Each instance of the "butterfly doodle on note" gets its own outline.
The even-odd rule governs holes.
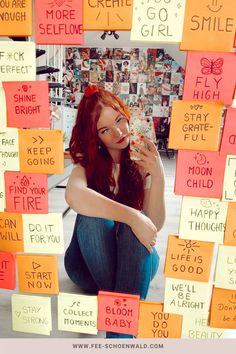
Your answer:
[[[207,75],[211,74],[218,75],[222,74],[223,70],[222,65],[223,67],[224,60],[222,57],[215,59],[217,60],[212,59],[210,60],[205,57],[203,57],[202,59],[201,57],[200,64],[202,65],[201,72],[202,74]]]

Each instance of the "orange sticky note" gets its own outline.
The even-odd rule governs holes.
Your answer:
[[[7,127],[28,128],[50,128],[50,118],[49,95],[49,89],[47,81],[23,81],[19,82],[3,82],[3,86],[5,91],[6,96],[7,112]]]
[[[46,0],[35,0],[35,20],[36,42],[38,44],[83,44],[84,38],[83,34],[82,21],[82,1],[74,0],[54,0],[50,1]]]
[[[168,144],[169,148],[177,149],[181,149],[218,151],[221,122],[223,108],[223,104],[216,102],[192,101],[179,101],[175,100],[172,104],[170,131]]]
[[[15,256],[13,253],[1,252],[0,253],[0,288],[9,289],[15,289],[16,285],[16,265]]]
[[[225,156],[220,156],[218,152],[199,151],[179,150],[178,153],[176,170],[175,181],[175,193],[181,195],[215,198],[221,198],[222,194],[224,175],[225,163],[226,159]]]
[[[23,252],[24,248],[23,239],[23,228],[22,215],[18,213],[14,213],[2,212],[0,214],[0,250],[2,251],[17,252]]]
[[[236,203],[232,202],[233,203],[228,203],[228,208],[226,221],[226,225],[224,237],[224,243],[225,245],[229,245],[236,246],[236,217],[235,219],[236,213]]]
[[[174,235],[170,235],[168,239],[164,272],[166,277],[173,278],[206,282],[208,282],[210,273],[211,263],[214,246],[214,243],[180,239]]]
[[[213,287],[213,289],[210,308],[209,325],[211,327],[221,328],[236,329],[236,291],[232,290],[217,288]]]
[[[0,26],[0,36],[32,36],[32,0],[26,0],[22,1],[0,1],[0,19],[1,17]]]
[[[183,33],[181,47],[180,45],[181,50],[196,50],[219,51],[228,52],[232,51],[234,39],[236,23],[236,2],[231,0],[215,1],[197,0],[199,1],[186,0],[185,15]]]
[[[131,30],[132,13],[133,5],[133,0],[117,1],[105,1],[93,2],[89,0],[83,0],[83,29],[86,30]]]
[[[229,155],[236,155],[236,109],[231,107],[228,107],[226,111],[226,115],[225,117],[223,129],[222,138],[220,146],[220,154]]]
[[[233,97],[236,81],[236,53],[206,52],[193,52],[189,51],[187,55],[186,62],[185,78],[183,92],[183,100],[195,100],[218,101],[222,102],[225,104],[232,105]]]
[[[9,171],[5,171],[4,177],[5,177],[6,208],[7,211],[12,212],[18,212],[26,214],[28,213],[33,214],[38,214],[39,213],[44,214],[48,213],[48,186],[47,175],[39,174],[31,174]]]
[[[98,296],[98,316],[97,329],[107,331],[118,333],[130,334],[137,335],[138,327],[138,323],[139,301],[140,295],[135,295],[120,293],[111,292],[99,291]]]
[[[20,172],[40,173],[51,174],[55,173],[60,174],[64,172],[63,133],[61,130],[27,130],[19,129],[19,145],[20,167]]]
[[[144,301],[140,301],[139,312],[139,317],[138,338],[180,338],[181,335],[182,317],[181,315],[166,313],[164,312],[162,303],[148,302]]]
[[[55,256],[49,256],[31,255],[21,254],[17,256],[18,272],[19,284],[19,288],[21,292],[39,293],[52,294],[58,294],[59,290],[58,280],[57,257]]]

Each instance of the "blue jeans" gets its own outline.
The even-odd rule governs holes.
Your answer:
[[[154,247],[151,255],[145,247],[141,244],[127,224],[115,222],[112,220],[85,216],[78,214],[75,223],[72,239],[65,253],[65,268],[70,279],[79,287],[86,292],[97,294],[99,290],[132,294],[138,294],[142,300],[146,298],[150,282],[154,277],[157,271],[159,263],[159,257]],[[131,338],[134,336],[108,332],[106,338]]]

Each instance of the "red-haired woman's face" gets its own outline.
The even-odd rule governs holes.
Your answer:
[[[101,112],[97,125],[98,137],[106,147],[113,159],[119,157],[121,150],[127,147],[129,143],[129,126],[127,117],[119,112],[108,106],[104,106]]]

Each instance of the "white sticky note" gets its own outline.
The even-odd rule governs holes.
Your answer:
[[[194,339],[221,339],[225,338],[225,331],[224,329],[214,328],[208,326],[208,316],[202,315],[184,315],[182,321],[182,333],[181,338]]]
[[[4,173],[0,172],[0,212],[3,212],[5,208],[5,188],[4,177]]]
[[[218,288],[222,288],[227,289],[236,290],[236,246],[230,246],[220,245],[218,251],[215,273],[215,286]]]
[[[4,89],[1,86],[0,88],[0,131],[3,132],[6,130],[7,124],[7,119],[6,102],[6,98]]]
[[[7,128],[4,132],[0,132],[0,167],[1,171],[7,170],[10,171],[19,171],[19,144],[18,133],[18,129],[14,128]]]
[[[226,163],[225,167],[225,171],[223,187],[223,195],[222,200],[230,202],[235,202],[236,200],[236,155],[227,155]]]

